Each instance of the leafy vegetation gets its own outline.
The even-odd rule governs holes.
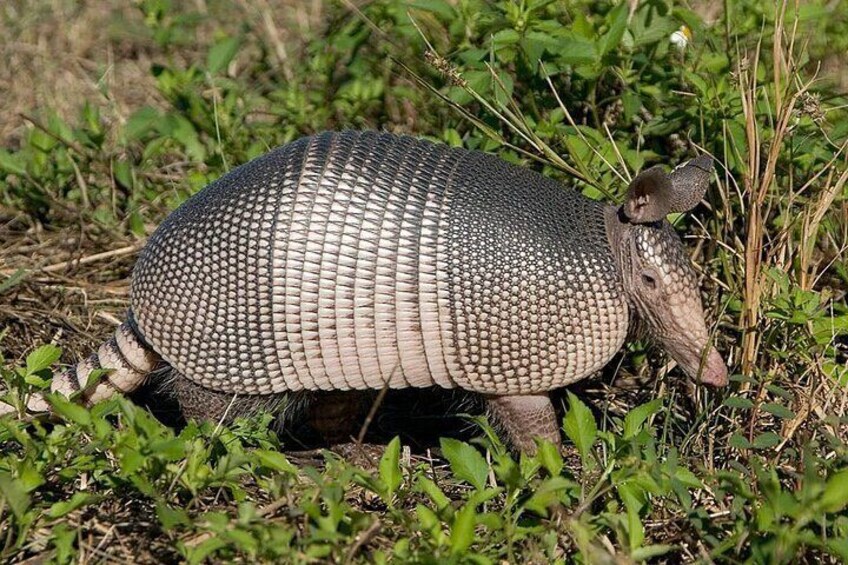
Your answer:
[[[133,83],[149,90],[144,103],[116,111],[118,93],[108,92],[68,116],[49,106],[21,108],[0,152],[0,344],[7,360],[0,371],[12,404],[47,384],[61,351],[46,343],[57,337],[69,362],[88,353],[127,306],[126,280],[133,255],[166,213],[214,178],[271,147],[326,128],[367,127],[401,131],[486,151],[539,170],[594,198],[618,199],[634,172],[654,164],[675,165],[700,152],[712,153],[721,164],[706,205],[676,220],[699,267],[717,343],[734,373],[730,393],[698,391],[658,363],[647,343],[637,343],[596,382],[563,399],[564,448],[543,444],[535,457],[510,455],[487,425],[471,444],[451,437],[412,452],[410,436],[378,446],[353,446],[352,455],[285,452],[265,416],[228,427],[206,424],[169,428],[126,399],[114,399],[88,410],[54,397],[55,419],[0,419],[0,559],[14,561],[41,554],[59,562],[120,556],[152,561],[322,561],[515,562],[633,560],[727,562],[840,562],[848,559],[848,395],[848,267],[848,98],[845,93],[848,5],[818,0],[799,3],[732,0],[717,11],[708,2],[693,9],[668,0],[634,2],[522,0],[376,1],[364,5],[320,3],[319,17],[261,0],[239,2],[143,0],[116,16],[110,42],[151,63]],[[13,1],[0,18],[11,37],[26,27]],[[105,58],[93,74],[108,73]]]

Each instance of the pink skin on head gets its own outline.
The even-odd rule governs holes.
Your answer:
[[[717,387],[722,387],[728,385],[728,373],[727,368],[721,356],[715,348],[711,348],[706,361],[701,377],[701,382]]]

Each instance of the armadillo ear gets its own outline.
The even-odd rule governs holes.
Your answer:
[[[641,173],[630,183],[625,200],[621,208],[623,215],[632,223],[640,224],[659,221],[672,211],[674,193],[672,183],[669,177],[660,166],[655,166]]]
[[[709,185],[713,169],[713,159],[708,155],[702,155],[675,169],[669,176],[673,189],[674,195],[671,212],[685,212],[691,210],[702,200]]]

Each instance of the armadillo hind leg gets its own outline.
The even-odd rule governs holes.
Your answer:
[[[73,397],[82,404],[89,406],[99,401],[113,396],[117,393],[130,393],[143,384],[148,374],[156,369],[163,362],[158,354],[153,351],[136,332],[132,321],[126,321],[117,328],[113,337],[101,345],[96,352],[78,364],[56,374],[52,380],[51,391],[60,393],[67,397]],[[44,397],[39,394],[34,394],[28,399],[27,410],[31,412],[47,412],[50,408]],[[107,369],[102,376],[90,381],[89,377],[96,369]],[[0,415],[14,411],[13,407],[6,405],[0,405]]]
[[[179,404],[182,415],[187,420],[219,422],[229,424],[239,417],[245,417],[264,411],[278,415],[278,432],[295,442],[299,442],[303,422],[327,444],[334,444],[347,441],[356,436],[370,407],[373,395],[369,392],[359,391],[304,391],[259,395],[236,394],[212,390],[196,383],[172,369],[172,375],[163,381],[162,388],[165,393],[173,395]]]
[[[261,411],[278,412],[286,406],[289,395],[285,393],[262,395],[248,395],[215,391],[200,385],[184,376],[174,369],[171,377],[166,380],[163,386],[167,391],[175,396],[180,406],[182,413],[186,420],[208,421],[229,424],[237,418],[251,415]]]
[[[505,435],[511,446],[518,451],[532,454],[536,452],[536,444],[533,438],[539,438],[547,440],[559,446],[560,441],[560,435],[554,408],[549,396],[545,393],[535,395],[487,396],[486,400],[489,413]]]
[[[365,419],[375,400],[371,391],[322,391],[314,395],[314,399],[309,408],[308,421],[310,428],[319,434],[324,442],[331,445],[345,442],[357,437],[362,429]]]

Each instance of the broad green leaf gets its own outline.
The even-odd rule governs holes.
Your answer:
[[[581,38],[564,36],[559,42],[559,45],[556,51],[557,60],[561,63],[575,66],[580,65],[592,64],[598,61],[598,54],[595,45],[591,42]]]
[[[478,489],[484,489],[489,468],[484,458],[477,449],[470,445],[451,438],[442,438],[440,442],[443,454],[448,461],[454,474],[458,478],[466,481]]]
[[[51,344],[47,344],[37,348],[26,357],[26,366],[27,374],[33,374],[48,368],[60,358],[61,354],[61,348]]]
[[[496,50],[503,47],[515,45],[521,38],[520,34],[515,29],[502,29],[494,34],[491,39]]]
[[[88,410],[84,407],[74,402],[67,399],[60,394],[55,393],[45,395],[55,413],[60,415],[66,420],[83,426],[87,426],[91,424],[91,416]]]
[[[605,55],[614,49],[620,44],[625,31],[627,27],[628,7],[628,3],[621,3],[609,13],[607,17],[610,27],[606,34],[600,39],[601,54]]]
[[[102,499],[103,495],[96,495],[91,493],[78,491],[73,494],[69,500],[55,502],[48,510],[47,515],[52,518],[60,518],[79,508],[95,503]]]
[[[591,410],[576,397],[572,392],[568,393],[569,408],[565,416],[563,428],[566,434],[575,445],[579,452],[584,465],[589,461],[588,455],[591,448],[594,443],[597,436],[597,425]]]
[[[186,511],[182,508],[174,508],[162,501],[158,501],[156,505],[156,512],[158,520],[165,530],[169,531],[179,526],[190,526],[192,522]]]
[[[782,405],[775,403],[766,403],[761,406],[763,410],[783,419],[792,419],[795,417],[795,413],[791,410]]]
[[[732,447],[738,449],[748,449],[752,447],[751,443],[742,435],[738,433],[733,433],[730,438],[728,444]]]
[[[435,505],[437,510],[441,511],[449,506],[451,502],[441,489],[435,482],[423,475],[419,475],[416,483],[418,491],[422,492],[428,496]]]
[[[755,448],[761,449],[765,449],[770,448],[776,446],[781,443],[782,439],[780,436],[772,432],[765,432],[760,434],[756,437],[752,443]]]
[[[548,441],[542,440],[538,445],[537,459],[546,470],[553,476],[557,476],[561,473],[563,466],[563,460],[559,450],[559,446],[555,445]]]
[[[644,527],[641,521],[640,512],[643,504],[642,500],[643,494],[640,488],[633,482],[629,482],[617,485],[616,489],[627,510],[627,528],[629,545],[632,550],[640,547],[644,539]]]
[[[25,163],[19,154],[13,154],[4,149],[0,149],[0,171],[26,177],[26,167]]]
[[[20,520],[30,505],[30,497],[23,485],[20,481],[14,478],[8,473],[0,472],[0,495],[12,511],[15,517]]]
[[[823,507],[826,512],[841,512],[848,504],[848,469],[844,469],[829,477],[826,483],[824,491],[822,495],[821,502]]]
[[[655,399],[647,403],[639,406],[629,411],[625,417],[623,435],[626,440],[637,435],[642,429],[643,425],[649,417],[658,412],[662,407],[662,399]]]
[[[252,455],[260,461],[261,465],[276,471],[294,475],[297,474],[297,469],[280,451],[259,449],[253,451]]]
[[[204,562],[218,550],[226,546],[227,542],[217,535],[206,539],[194,547],[186,547],[186,554],[187,562],[191,565],[195,565]]]
[[[120,159],[113,161],[112,166],[113,175],[116,181],[123,187],[131,190],[134,185],[132,166],[125,160]]]
[[[387,490],[387,498],[386,503],[390,503],[391,498],[400,486],[402,481],[402,476],[399,463],[400,447],[400,441],[399,437],[395,437],[387,446],[379,464],[379,471],[380,477]]]
[[[454,8],[446,0],[414,0],[409,3],[409,7],[418,9],[436,14],[446,21],[451,21],[456,18],[456,13]]]
[[[502,72],[498,72],[498,80],[493,80],[493,86],[496,102],[502,107],[507,107],[512,97],[514,86],[513,78],[508,73]]]
[[[464,506],[455,516],[451,530],[450,541],[453,554],[462,554],[469,548],[474,539],[474,530],[476,519],[476,511],[474,506],[469,503]]]
[[[239,50],[241,41],[239,37],[230,37],[216,43],[209,51],[207,59],[207,70],[212,74],[216,74],[226,69]]]
[[[703,488],[703,482],[691,471],[684,467],[677,467],[674,472],[675,478],[689,488]]]
[[[429,530],[439,526],[441,522],[435,512],[422,504],[418,504],[416,507],[416,515],[418,522],[424,530]]]
[[[633,550],[630,556],[634,561],[638,562],[649,561],[650,559],[664,555],[676,548],[672,545],[657,544],[637,548]]]
[[[161,119],[160,113],[155,109],[151,107],[142,107],[131,115],[127,121],[124,131],[126,138],[130,141],[135,141],[139,140],[149,132],[156,128]]]
[[[749,409],[753,407],[753,402],[747,398],[736,396],[732,396],[727,398],[723,401],[723,405],[730,408],[739,409]]]
[[[574,482],[562,476],[555,476],[547,479],[532,491],[532,496],[524,503],[524,507],[541,515],[545,515],[548,509],[552,506],[558,503],[566,506],[572,502],[571,497],[564,492],[573,487],[577,488]]]

